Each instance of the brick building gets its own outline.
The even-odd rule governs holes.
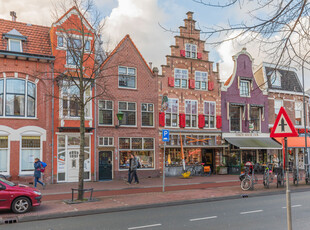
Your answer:
[[[35,25],[17,22],[15,12],[11,12],[12,17],[12,21],[0,19],[0,32],[1,36],[0,41],[0,174],[8,175],[12,181],[28,181],[33,180],[33,167],[34,159],[38,157],[44,161],[51,166],[51,149],[52,136],[50,131],[52,128],[52,117],[51,113],[52,105],[52,100],[51,96],[52,90],[52,63],[54,59],[52,55],[49,36],[49,27]],[[51,167],[48,167],[45,173],[45,180],[50,182],[51,176]]]
[[[195,28],[195,21],[192,12],[188,12],[187,17],[184,21],[185,25],[179,27],[180,31],[179,35],[175,36],[175,45],[171,45],[171,54],[166,56],[167,63],[162,66],[162,75],[159,79],[159,137],[161,158],[160,161],[161,168],[163,163],[163,151],[164,145],[161,139],[162,129],[170,129],[170,140],[167,144],[166,149],[166,175],[180,175],[182,171],[182,162],[184,157],[186,166],[203,163],[211,167],[213,172],[220,163],[220,156],[223,149],[221,143],[221,98],[219,77],[219,73],[213,69],[213,62],[209,61],[209,52],[204,49],[206,42],[200,39],[200,30]],[[181,153],[181,137],[183,142],[184,156]],[[203,141],[193,141],[192,137]]]
[[[129,155],[132,152],[136,154],[140,160],[142,166],[138,173],[139,177],[148,177],[159,176],[158,145],[158,137],[157,122],[158,118],[157,101],[157,71],[154,67],[155,74],[150,68],[133,42],[129,35],[126,35],[104,62],[103,67],[103,76],[96,79],[96,95],[104,95],[96,98],[96,114],[98,114],[98,121],[96,124],[97,147],[95,152],[97,162],[96,166],[99,180],[107,180],[123,178],[127,178],[128,172]],[[116,114],[123,112],[123,119],[119,121]]]

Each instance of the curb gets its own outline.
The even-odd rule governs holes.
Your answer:
[[[160,203],[143,205],[139,205],[127,207],[123,207],[103,209],[89,210],[77,211],[73,211],[65,213],[60,213],[48,214],[36,216],[32,216],[12,217],[12,218],[17,218],[19,223],[23,222],[38,221],[61,218],[73,217],[89,215],[117,212],[129,211],[143,209],[154,208],[174,206],[192,204],[206,202],[212,202],[228,200],[235,199],[246,199],[241,195],[233,195],[231,196],[209,198],[189,200],[178,201],[174,201],[167,203]],[[266,192],[260,193],[246,194],[246,198],[250,198],[266,196],[284,194],[286,193],[285,189],[280,191]],[[294,193],[310,191],[310,188],[301,188],[297,189],[291,190],[291,193]],[[0,223],[0,225],[4,223]]]

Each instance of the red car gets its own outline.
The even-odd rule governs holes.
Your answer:
[[[3,209],[11,209],[14,213],[18,213],[19,214],[27,212],[31,207],[38,206],[40,205],[42,196],[40,191],[36,189],[23,185],[18,185],[12,182],[6,180],[2,178],[0,178],[0,210]]]

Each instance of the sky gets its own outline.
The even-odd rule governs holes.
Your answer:
[[[100,12],[105,23],[103,32],[104,48],[111,51],[125,35],[129,34],[143,56],[148,63],[150,62],[161,70],[160,66],[165,64],[166,60],[165,56],[170,54],[170,46],[175,43],[174,35],[177,35],[178,27],[184,25],[183,21],[186,17],[186,12],[190,11],[195,12],[193,16],[196,21],[196,28],[200,29],[202,32],[211,27],[239,22],[242,20],[252,20],[246,13],[255,1],[249,1],[241,7],[237,5],[227,8],[217,8],[205,6],[192,0],[94,0],[95,5]],[[53,19],[52,12],[54,3],[61,0],[0,0],[0,18],[11,20],[10,11],[14,10],[17,14],[17,21],[41,25],[51,26]],[[224,39],[224,35],[211,39],[207,39],[205,49],[210,51],[209,60],[215,63],[220,63],[220,77],[223,82],[232,74],[234,64],[232,60],[232,56],[239,52],[245,46],[254,59],[254,67],[259,65],[263,61],[269,60],[259,49],[257,45],[249,43],[245,45],[234,42],[228,42],[215,46],[207,43],[214,41]],[[306,80],[306,88],[310,88],[310,80]],[[201,39],[206,40],[206,34],[201,33]]]

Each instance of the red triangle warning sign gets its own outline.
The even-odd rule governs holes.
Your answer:
[[[276,119],[273,127],[270,134],[270,137],[294,137],[298,136],[298,134],[293,124],[288,115],[283,107],[281,107]]]

